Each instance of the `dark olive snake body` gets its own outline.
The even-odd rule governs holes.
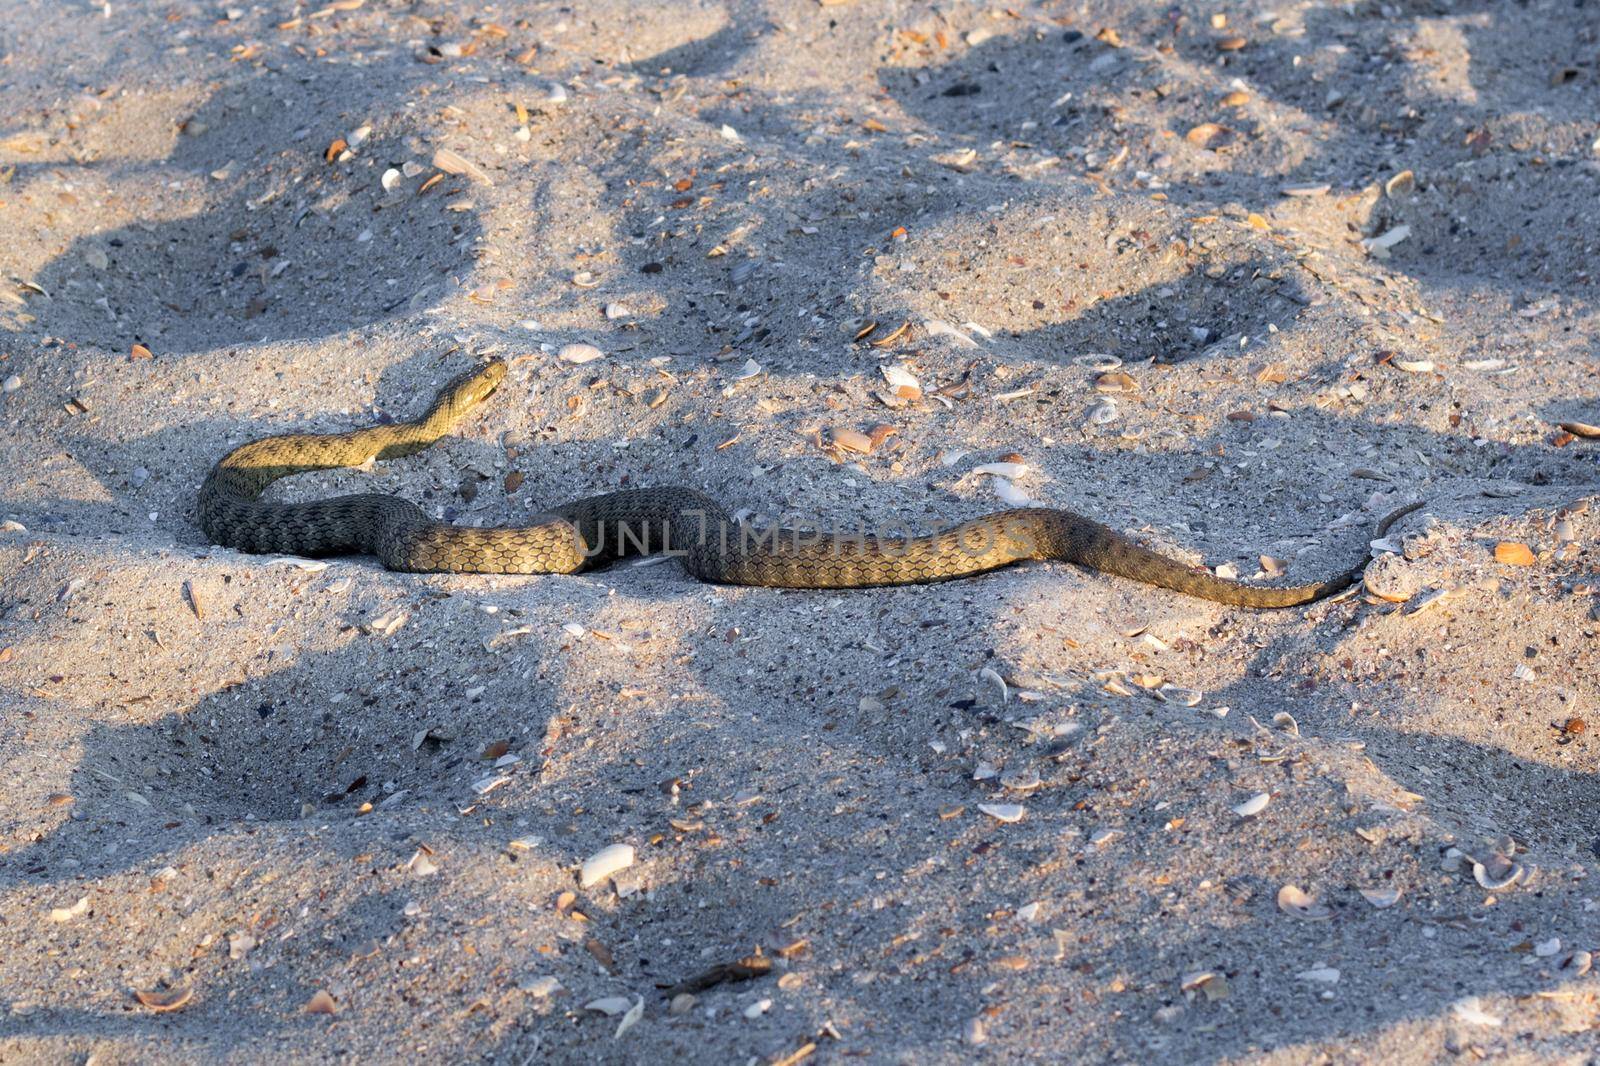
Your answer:
[[[679,556],[690,574],[707,582],[787,588],[852,588],[932,582],[976,574],[1023,560],[1062,560],[1225,604],[1263,608],[1288,607],[1324,598],[1351,586],[1363,573],[1363,563],[1324,581],[1292,586],[1254,586],[1222,578],[1151,551],[1099,523],[1062,509],[1026,508],[998,512],[926,536],[899,538],[785,529],[760,529],[741,523],[711,498],[684,486],[626,490],[570,502],[521,527],[471,528],[435,521],[414,503],[389,494],[359,494],[301,503],[262,502],[260,496],[273,481],[301,472],[352,466],[409,455],[433,445],[494,392],[507,373],[504,362],[494,361],[449,383],[422,417],[410,421],[340,433],[278,435],[245,444],[225,455],[210,472],[198,494],[199,525],[214,543],[249,552],[322,556],[367,552],[395,571],[525,574],[572,573],[631,555],[667,552]],[[1393,521],[1421,504],[1414,504],[1385,518],[1377,530],[1380,537]]]

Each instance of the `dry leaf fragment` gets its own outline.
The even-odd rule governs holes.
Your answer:
[[[1536,561],[1536,557],[1528,545],[1518,542],[1503,541],[1496,545],[1494,554],[1497,562],[1508,565],[1525,566],[1533,565]]]
[[[335,138],[329,145],[324,154],[324,158],[325,162],[331,163],[337,160],[341,154],[348,149],[348,142],[343,138]]]
[[[191,1001],[194,992],[190,985],[179,988],[152,990],[134,990],[134,996],[142,1005],[155,1012],[165,1012],[179,1010]]]

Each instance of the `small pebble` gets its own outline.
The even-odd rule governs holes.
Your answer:
[[[21,377],[15,374],[13,374],[5,378],[3,385],[4,392],[9,393],[16,392],[21,388],[23,383]]]

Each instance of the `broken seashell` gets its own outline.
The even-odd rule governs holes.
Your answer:
[[[155,990],[135,990],[133,994],[140,1004],[156,1012],[165,1012],[179,1010],[191,1001],[193,994],[192,985],[183,987]]]
[[[935,319],[929,319],[922,323],[923,329],[931,336],[947,336],[956,341],[959,346],[969,348],[978,348],[979,344],[956,326],[946,321]]]
[[[1102,373],[1111,371],[1120,367],[1123,361],[1118,357],[1104,353],[1087,353],[1074,357],[1073,361],[1075,365]]]
[[[978,810],[1000,822],[1009,824],[1019,822],[1024,817],[1025,808],[1016,804],[978,804]]]
[[[1384,909],[1394,906],[1402,896],[1401,890],[1394,888],[1372,889],[1363,888],[1359,890],[1364,899],[1375,908]]]
[[[1376,258],[1387,258],[1390,249],[1408,238],[1411,233],[1410,225],[1400,225],[1389,230],[1381,235],[1363,239],[1360,244],[1369,254]]]
[[[1592,958],[1591,953],[1585,950],[1576,950],[1563,957],[1556,970],[1563,976],[1574,977],[1581,977],[1588,973],[1592,965]]]
[[[1268,806],[1271,796],[1266,792],[1259,792],[1245,801],[1231,808],[1234,813],[1242,818],[1249,818],[1259,814]]]
[[[609,996],[592,1000],[584,1005],[584,1009],[611,1016],[623,1013],[631,1009],[635,1002],[627,996]]]
[[[966,149],[936,154],[930,157],[932,162],[963,173],[971,172],[977,159],[977,153],[975,149]]]
[[[1477,996],[1463,998],[1452,1005],[1452,1010],[1457,1019],[1465,1023],[1493,1027],[1498,1027],[1503,1024],[1503,1020],[1482,1010]]]
[[[448,148],[440,148],[435,151],[431,161],[433,166],[440,170],[454,175],[467,176],[490,187],[494,184],[486,172],[460,154]]]
[[[1487,863],[1473,859],[1473,870],[1474,878],[1481,888],[1491,891],[1496,891],[1512,886],[1525,875],[1525,868],[1501,852],[1489,856]]]
[[[1317,921],[1328,920],[1332,914],[1331,909],[1295,885],[1285,885],[1277,892],[1277,904],[1284,913],[1309,921]]]
[[[922,395],[922,389],[918,380],[902,363],[897,365],[880,367],[880,372],[896,397],[904,400],[913,401],[920,399]]]
[[[987,474],[1007,478],[1018,478],[1024,476],[1028,471],[1027,464],[1019,462],[997,462],[979,465],[973,468],[971,472],[975,474]]]
[[[64,923],[88,913],[89,905],[89,900],[87,896],[82,896],[71,907],[53,908],[49,914],[50,921],[57,923]]]
[[[1200,703],[1204,695],[1202,691],[1181,687],[1168,682],[1160,686],[1158,693],[1162,699],[1188,707],[1194,707]]]
[[[635,849],[630,845],[618,843],[607,846],[584,861],[580,869],[580,886],[589,887],[633,865],[635,860]]]
[[[1180,982],[1180,990],[1192,998],[1196,992],[1203,994],[1208,1002],[1215,1002],[1228,998],[1229,990],[1225,976],[1219,972],[1209,971],[1201,971],[1185,975]]]
[[[1004,788],[1015,791],[1028,791],[1039,788],[1042,782],[1037,769],[1032,767],[1027,767],[1020,769],[1007,771],[1000,776],[1000,783]]]
[[[1003,477],[994,477],[993,482],[993,487],[996,494],[1003,502],[1012,507],[1027,507],[1036,505],[1037,501],[1033,499],[1025,492],[1008,479]]]
[[[559,350],[558,359],[576,365],[581,365],[604,357],[604,353],[594,345],[580,342],[566,345]]]

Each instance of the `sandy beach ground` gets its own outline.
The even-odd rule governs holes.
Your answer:
[[[4,0],[0,8],[0,1062],[494,1062],[1592,1062],[1600,1025],[1597,784],[1599,436],[1600,16],[1592,2],[1177,3],[623,2]],[[1362,589],[1279,613],[1223,607],[1056,562],[941,585],[831,593],[708,587],[661,559],[568,577],[407,576],[358,557],[311,563],[213,548],[194,524],[194,495],[211,462],[250,437],[411,418],[447,378],[496,354],[512,363],[506,386],[457,436],[414,458],[292,480],[277,498],[392,491],[460,524],[515,524],[558,502],[627,486],[686,484],[759,515],[922,529],[1028,499],[1081,512],[1183,560],[1262,581],[1309,581],[1375,556]],[[632,863],[584,885],[581,864],[617,844]],[[1426,502],[1373,545],[1376,518],[1413,499]]]

